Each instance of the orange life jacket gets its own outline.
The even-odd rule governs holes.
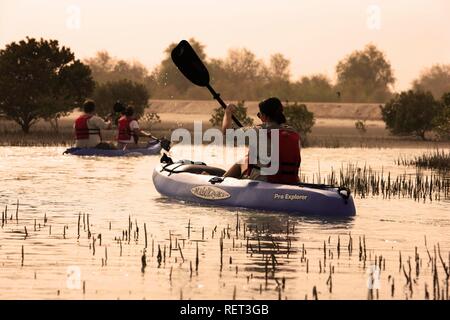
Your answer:
[[[87,122],[91,117],[92,119],[92,115],[84,114],[80,116],[75,120],[75,136],[77,140],[84,140],[89,139],[90,134],[91,135],[99,135],[101,139],[100,130],[101,129],[89,129],[87,123]]]
[[[301,161],[299,141],[300,143],[300,137],[298,133],[294,131],[285,129],[279,129],[279,168],[276,174],[267,176],[267,182],[283,184],[296,184],[300,182],[298,175]],[[250,175],[252,169],[259,167],[253,164],[248,164],[248,169],[244,174]],[[271,132],[269,129],[268,132],[269,137],[271,136]],[[250,159],[249,155],[247,158]]]
[[[134,134],[130,127],[130,123],[135,120],[134,118],[125,116],[123,116],[119,118],[118,123],[118,135],[117,140],[120,141],[128,141],[133,137],[136,144],[138,141],[138,136]]]

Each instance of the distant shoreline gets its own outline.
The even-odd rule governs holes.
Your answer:
[[[305,103],[310,111],[314,112],[316,123],[308,137],[308,147],[327,147],[332,148],[351,147],[385,148],[396,147],[423,148],[450,148],[450,142],[423,141],[410,137],[401,137],[393,136],[385,129],[385,125],[381,118],[379,104],[347,103]],[[170,137],[171,132],[175,129],[181,127],[192,131],[194,121],[202,121],[203,129],[211,128],[209,120],[213,112],[219,105],[213,100],[199,100],[195,101],[187,100],[156,100],[152,99],[146,112],[157,112],[162,122],[153,125],[150,129],[154,135]],[[32,146],[55,145],[72,145],[74,141],[72,131],[73,121],[81,112],[75,111],[59,120],[59,133],[55,132],[47,122],[39,121],[31,130],[30,134],[26,135],[21,132],[19,126],[11,121],[0,120],[0,146]],[[257,101],[250,101],[245,104],[248,109],[248,114],[258,123],[257,115]],[[355,120],[365,120],[367,132],[363,135],[355,129]],[[114,141],[115,130],[103,132],[105,140]]]
[[[381,116],[380,103],[357,103],[307,102],[298,102],[298,104],[305,104],[309,111],[313,112],[316,118],[348,119],[361,120],[382,120]],[[206,114],[211,115],[213,110],[219,106],[217,102],[213,100],[166,100],[150,99],[150,109],[152,112],[163,113],[196,114]],[[256,115],[258,111],[258,101],[245,101],[248,115]],[[235,103],[238,101],[226,101],[229,103]]]

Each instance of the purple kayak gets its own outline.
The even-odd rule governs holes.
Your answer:
[[[77,148],[75,147],[65,150],[63,154],[69,154],[79,156],[89,156],[112,157],[140,156],[154,155],[159,154],[162,147],[160,143],[156,143],[146,147],[148,148],[130,149],[125,150],[119,149],[114,150],[108,149],[86,148]]]
[[[161,163],[154,168],[153,175],[153,182],[158,192],[163,195],[172,198],[200,204],[228,207],[236,207],[268,211],[286,212],[297,215],[314,216],[345,217],[354,216],[356,212],[354,202],[349,190],[345,188],[332,186],[312,184],[285,185],[245,179],[227,178],[222,177],[224,170],[219,168],[207,166],[203,163],[184,160],[171,164]]]

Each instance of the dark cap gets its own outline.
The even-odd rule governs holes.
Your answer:
[[[281,102],[278,98],[274,97],[271,97],[259,103],[259,108],[261,113],[267,116],[272,120],[278,123],[279,124],[285,123],[286,119],[283,113],[283,106]]]
[[[83,104],[83,111],[87,113],[90,113],[94,111],[95,109],[95,102],[93,100],[87,99]]]
[[[134,107],[132,106],[127,106],[124,111],[124,114],[129,117],[133,116],[134,114]]]

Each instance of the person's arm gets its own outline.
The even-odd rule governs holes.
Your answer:
[[[233,104],[229,104],[225,110],[225,111],[222,123],[222,133],[225,134],[227,129],[231,129],[233,128],[232,123],[233,125],[232,116],[233,114],[236,109],[236,106]]]
[[[152,137],[153,138],[152,134],[146,131],[139,129],[137,129],[139,135],[140,134],[142,136],[148,137]]]
[[[132,128],[133,135],[136,136],[148,137],[152,137],[153,136],[149,133],[145,131],[140,129],[141,128]]]
[[[106,121],[101,118],[97,116],[96,116],[91,119],[94,125],[99,129],[106,130],[111,129],[111,125],[112,125],[110,120]]]
[[[151,136],[148,133],[143,130],[141,130],[139,125],[137,121],[136,120],[132,120],[130,124],[130,128],[133,134],[133,135],[138,136],[147,136],[145,137]]]

